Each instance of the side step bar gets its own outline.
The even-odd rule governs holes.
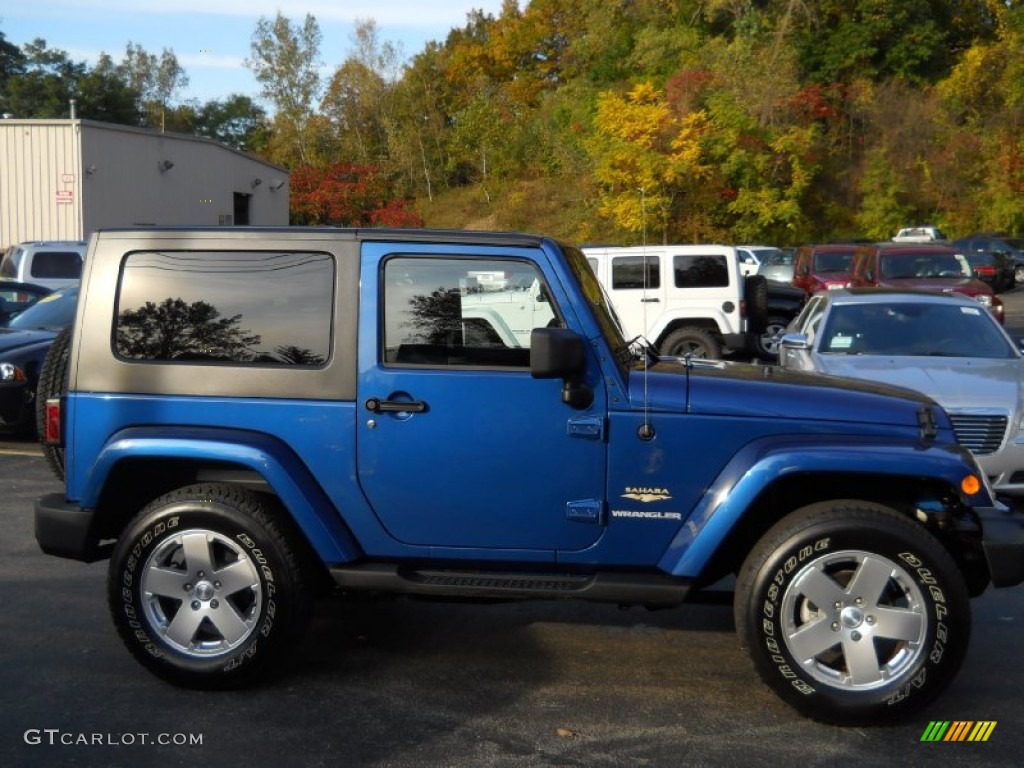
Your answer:
[[[332,567],[330,573],[336,583],[344,589],[459,598],[516,599],[581,599],[600,602],[668,606],[684,602],[690,589],[689,584],[658,574],[635,574],[603,573],[580,575],[574,574],[500,571],[420,569],[390,564],[367,563]]]

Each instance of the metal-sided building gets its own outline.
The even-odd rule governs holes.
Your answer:
[[[0,254],[8,245],[31,240],[82,240],[98,228],[155,225],[288,225],[289,178],[286,170],[210,139],[79,119],[30,120],[0,119]]]

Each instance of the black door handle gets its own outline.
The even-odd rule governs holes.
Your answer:
[[[658,303],[660,302],[660,298],[642,298],[640,303]]]
[[[377,398],[370,398],[365,401],[365,406],[367,410],[373,413],[386,413],[407,412],[416,413],[425,412],[427,408],[427,403],[420,401],[401,401],[381,400]]]

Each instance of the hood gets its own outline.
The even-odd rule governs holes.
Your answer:
[[[959,293],[970,296],[983,294],[992,295],[992,289],[981,281],[971,278],[906,278],[904,279],[883,279],[878,282],[879,287],[897,288],[903,290],[918,290],[937,293]]]
[[[0,358],[6,355],[41,343],[48,344],[56,337],[58,331],[39,329],[20,329],[0,328]]]
[[[958,358],[863,355],[818,356],[822,371],[834,375],[874,381],[883,381],[926,394],[948,410],[957,410],[983,408],[1015,412],[1021,399],[1024,373],[1024,358],[994,360],[975,358]]]
[[[846,271],[837,271],[833,272],[818,272],[813,275],[813,280],[823,285],[830,285],[841,284],[845,286],[850,281],[850,274]]]
[[[682,362],[659,362],[649,369],[645,383],[643,369],[632,369],[629,384],[631,407],[641,409],[645,406],[656,411],[758,418],[780,418],[808,421],[891,423],[916,426],[918,413],[923,405],[935,404],[933,400],[921,393],[870,381],[788,370],[775,366],[713,361],[693,361],[689,373]]]

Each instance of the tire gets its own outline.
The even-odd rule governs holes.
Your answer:
[[[781,698],[807,717],[840,725],[884,724],[911,715],[933,700],[952,681],[966,654],[971,626],[969,599],[963,576],[944,547],[924,527],[884,506],[855,500],[840,500],[811,505],[785,518],[765,534],[748,557],[738,576],[734,610],[738,634],[762,679]]]
[[[154,674],[177,685],[207,689],[228,688],[248,683],[278,666],[300,640],[311,614],[312,594],[296,551],[260,495],[233,486],[208,483],[180,488],[152,502],[138,514],[118,540],[111,559],[108,583],[109,608],[119,634],[133,656]]]
[[[45,357],[40,372],[36,390],[35,407],[35,421],[37,434],[40,440],[42,453],[52,472],[62,481],[65,477],[65,461],[64,448],[59,445],[52,445],[45,442],[46,403],[49,398],[62,396],[66,393],[68,384],[68,370],[71,336],[71,328],[64,328],[54,339]]]
[[[688,355],[694,358],[717,360],[722,359],[722,347],[718,340],[709,332],[697,327],[685,327],[669,333],[659,347],[661,354],[668,356],[675,356],[682,357]]]
[[[789,325],[789,319],[777,316],[773,316],[768,318],[763,329],[753,337],[756,355],[761,359],[771,362],[777,362],[779,358],[779,347],[778,336]]]
[[[744,280],[744,298],[749,325],[752,330],[759,331],[763,328],[768,319],[769,305],[768,285],[765,277],[756,274],[747,276]]]

